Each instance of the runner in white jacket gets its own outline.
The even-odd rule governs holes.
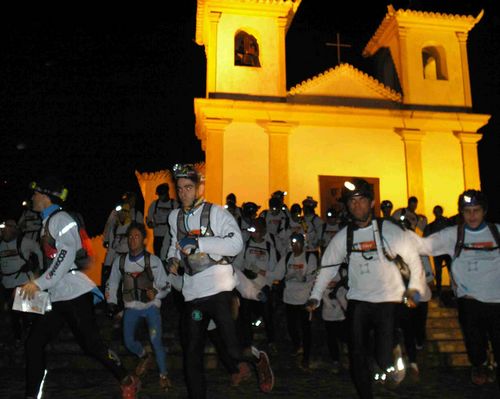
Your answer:
[[[205,202],[203,198],[204,184],[202,177],[192,165],[175,165],[173,169],[178,197],[182,207],[171,212],[169,218],[172,242],[168,252],[168,266],[170,273],[178,274],[180,267],[184,270],[182,292],[185,302],[183,308],[183,343],[186,384],[190,398],[206,398],[206,385],[203,364],[204,345],[210,320],[215,322],[230,356],[237,365],[243,360],[242,353],[231,312],[233,293],[237,283],[232,266],[232,260],[243,248],[241,232],[234,217],[221,206]],[[268,392],[273,388],[273,380],[267,356],[263,351],[257,366],[261,390]]]
[[[93,308],[96,298],[102,299],[102,294],[88,277],[79,270],[75,262],[77,252],[82,246],[77,221],[66,212],[60,209],[67,195],[67,190],[57,178],[48,177],[39,183],[33,183],[33,208],[42,214],[43,223],[41,243],[48,266],[40,277],[25,284],[21,289],[24,298],[33,298],[38,291],[48,291],[53,309],[35,319],[26,342],[26,398],[42,397],[40,390],[46,369],[44,351],[46,346],[57,334],[66,322],[85,352],[99,361],[108,369],[121,384],[122,390],[122,398],[134,398],[140,384],[138,378],[132,375],[128,375],[117,356],[105,346],[99,334],[99,330],[94,317]]]
[[[373,218],[374,197],[372,185],[362,179],[358,179],[353,182],[346,182],[342,196],[353,221],[341,230],[330,242],[322,258],[320,271],[311,294],[307,309],[312,310],[318,306],[324,291],[343,264],[347,266],[348,289],[347,296],[348,301],[347,316],[350,340],[349,347],[351,374],[358,393],[361,398],[372,398],[372,379],[368,365],[369,344],[366,340],[371,325],[374,331],[377,364],[391,382],[398,383],[398,374],[394,372],[392,352],[394,344],[395,320],[395,309],[405,299],[410,306],[416,306],[417,297],[423,295],[425,288],[425,276],[419,255],[409,236],[398,226],[386,220],[380,224]],[[411,272],[407,288],[395,260],[403,260]]]
[[[488,363],[487,359],[488,341],[491,342],[496,363],[500,362],[500,242],[499,233],[500,225],[486,222],[485,218],[488,208],[487,198],[481,191],[473,190],[466,190],[459,196],[459,210],[462,220],[458,225],[448,227],[422,239],[422,252],[431,256],[448,254],[452,259],[451,269],[452,285],[458,301],[459,321],[463,332],[469,360],[472,366],[471,375],[472,382],[477,385],[481,385],[493,378],[487,367]],[[500,385],[499,367],[497,367],[497,381]]]

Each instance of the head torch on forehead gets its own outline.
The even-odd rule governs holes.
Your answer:
[[[30,182],[30,188],[34,191],[43,194],[59,198],[60,200],[64,201],[66,200],[68,195],[68,190],[65,188],[61,188],[63,189],[59,191],[53,190],[46,188],[41,187],[38,183],[34,182]]]
[[[198,175],[198,174],[193,165],[191,164],[175,164],[172,169],[175,178],[193,178],[197,179]]]

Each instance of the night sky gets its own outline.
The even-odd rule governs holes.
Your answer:
[[[205,50],[194,43],[196,0],[176,1],[177,11],[164,11],[159,5],[139,10],[72,10],[58,9],[56,13],[46,9],[10,16],[2,22],[0,109],[1,148],[0,167],[0,218],[19,217],[21,210],[20,203],[28,195],[27,184],[46,173],[59,175],[65,180],[70,192],[68,207],[80,210],[85,218],[91,235],[100,234],[107,215],[124,191],[133,190],[140,193],[134,171],[151,172],[169,168],[176,162],[202,162],[204,155],[194,133],[193,98],[205,96]],[[499,127],[497,106],[500,102],[499,44],[500,22],[498,14],[492,8],[493,1],[372,1],[368,7],[363,3],[326,0],[303,0],[287,36],[287,88],[291,87],[336,65],[336,50],[326,45],[340,33],[342,42],[353,46],[341,52],[341,59],[371,75],[371,61],[361,57],[362,50],[382,20],[388,3],[398,7],[431,10],[422,6],[430,3],[434,11],[477,15],[482,7],[486,14],[469,35],[469,56],[473,104],[473,112],[493,115],[488,126],[482,129],[484,136],[478,146],[482,186],[491,200],[490,217],[499,221],[500,185],[498,161],[500,153]]]

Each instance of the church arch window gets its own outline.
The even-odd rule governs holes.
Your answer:
[[[446,57],[445,52],[443,47],[441,46],[430,45],[423,48],[422,51],[422,61],[423,67],[424,79],[429,80],[447,80],[448,76],[446,62]]]
[[[259,56],[259,45],[257,39],[252,35],[242,30],[241,30],[236,33],[235,37],[234,44],[235,65],[242,66],[259,67],[261,66]]]

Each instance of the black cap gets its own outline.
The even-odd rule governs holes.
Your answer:
[[[477,190],[470,189],[463,192],[459,197],[458,208],[460,213],[465,207],[469,206],[473,206],[480,205],[484,211],[488,211],[488,202],[486,197],[481,191]]]
[[[58,177],[52,176],[48,176],[43,178],[38,182],[31,182],[31,188],[32,190],[46,195],[50,197],[52,201],[63,202],[67,199],[68,191],[64,186],[62,182]]]
[[[342,200],[345,204],[350,199],[356,196],[365,197],[373,201],[374,196],[373,189],[371,185],[367,181],[363,179],[356,179],[352,182],[346,181],[342,190]]]

